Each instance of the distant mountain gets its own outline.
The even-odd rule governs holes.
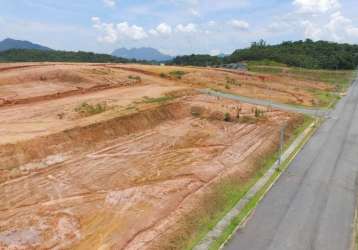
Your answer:
[[[0,42],[0,51],[6,51],[12,49],[30,49],[46,51],[51,50],[50,48],[37,44],[32,43],[28,41],[26,41],[16,40],[8,38]]]
[[[114,56],[129,59],[143,60],[150,61],[168,61],[173,59],[173,57],[166,55],[155,49],[151,48],[146,48],[142,47],[144,48],[134,48],[130,49],[122,48],[116,50],[111,54]]]

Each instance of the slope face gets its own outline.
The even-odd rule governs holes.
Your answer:
[[[168,55],[166,55],[155,49],[151,48],[135,48],[131,49],[121,48],[116,50],[111,54],[114,56],[120,57],[128,59],[144,60],[151,61],[167,61],[172,59],[172,57]]]
[[[29,49],[46,50],[51,50],[50,48],[37,44],[36,44],[26,41],[15,40],[13,39],[8,38],[0,42],[0,51],[4,51],[12,49]]]

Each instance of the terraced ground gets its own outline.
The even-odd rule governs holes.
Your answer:
[[[0,249],[156,249],[181,248],[177,239],[173,242],[173,235],[180,236],[179,242],[186,242],[188,234],[195,234],[195,226],[188,227],[188,216],[195,215],[199,220],[208,208],[207,197],[220,199],[222,184],[230,185],[238,190],[260,171],[264,159],[276,151],[280,128],[284,123],[288,124],[287,139],[304,120],[301,115],[222,99],[197,93],[194,88],[212,86],[226,89],[225,85],[230,83],[234,92],[253,94],[249,90],[255,89],[257,97],[264,97],[266,81],[275,82],[277,89],[277,100],[303,100],[308,105],[311,97],[307,88],[328,89],[328,85],[322,83],[294,81],[284,78],[268,78],[264,75],[208,69],[131,65],[91,64],[6,64],[0,65],[0,190]],[[217,212],[218,204],[212,204],[212,212]]]

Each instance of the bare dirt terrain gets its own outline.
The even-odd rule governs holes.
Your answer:
[[[0,66],[0,96],[7,100],[0,107],[0,211],[0,249],[164,249],[161,245],[170,234],[182,226],[183,217],[198,209],[206,194],[217,184],[228,178],[235,176],[243,183],[258,170],[258,159],[276,150],[280,127],[287,121],[290,129],[302,122],[302,116],[198,94],[188,87],[188,83],[200,70],[192,69],[195,74],[182,76],[185,82],[148,73],[147,66],[120,65],[68,64],[12,64]],[[135,67],[136,71],[124,69]]]
[[[301,80],[285,76],[279,76],[246,72],[232,70],[205,68],[170,66],[162,67],[158,66],[140,65],[126,65],[118,67],[120,68],[150,75],[158,75],[164,78],[175,79],[183,83],[196,87],[217,89],[223,91],[250,97],[262,99],[271,99],[278,102],[298,105],[313,106],[320,106],[320,99],[315,93],[322,91],[333,91],[335,87],[326,83],[309,80]],[[179,80],[175,72],[183,72]]]

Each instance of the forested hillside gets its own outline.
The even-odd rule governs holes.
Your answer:
[[[246,61],[262,61],[267,60],[285,64],[291,66],[313,69],[355,69],[358,65],[358,45],[342,44],[323,41],[319,41],[315,42],[308,39],[304,41],[288,42],[284,42],[278,45],[268,45],[263,41],[253,43],[249,48],[236,50],[232,55],[223,58],[206,55],[195,55],[178,57],[173,60],[173,64],[186,65],[193,65],[200,66],[213,65]]]
[[[57,51],[52,50],[46,51],[39,50],[17,49],[9,50],[0,53],[0,62],[88,62],[105,63],[109,62],[113,63],[130,62],[132,61],[126,59],[115,57],[105,54],[98,54],[90,52],[86,52],[78,51],[80,52]]]

